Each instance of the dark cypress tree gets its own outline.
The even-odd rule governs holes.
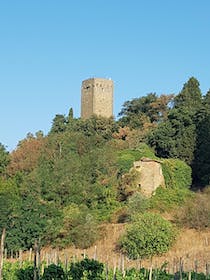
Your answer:
[[[188,112],[192,114],[193,114],[201,107],[202,103],[202,96],[201,91],[199,87],[199,83],[197,79],[193,77],[192,77],[187,81],[189,82],[185,83],[183,87],[181,92],[175,97],[174,102],[174,108],[178,109],[182,109],[184,108],[190,111]]]
[[[196,145],[196,125],[194,120],[197,112],[202,105],[202,101],[201,92],[199,87],[199,83],[193,76],[184,85],[181,91],[174,99],[174,106],[169,112],[167,121],[158,126],[156,130],[148,137],[149,144],[154,147],[158,156],[163,157],[172,157],[179,158],[191,165],[194,158],[194,154]]]
[[[195,184],[200,187],[203,187],[210,184],[210,90],[209,90],[206,95],[203,99],[203,106],[198,112],[195,119],[196,120],[197,132],[197,140],[195,154],[195,159],[192,166],[193,169],[194,181]]]

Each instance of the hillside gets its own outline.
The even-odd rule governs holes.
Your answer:
[[[161,218],[161,223],[177,230],[168,230],[168,238],[164,239],[174,241],[169,235],[178,230],[191,229],[180,235],[177,247],[169,252],[176,258],[188,254],[192,259],[199,258],[207,258],[205,246],[197,245],[198,235],[194,230],[199,230],[202,237],[207,233],[205,241],[208,245],[210,222],[209,186],[210,180],[210,109],[209,91],[205,96],[201,95],[198,81],[192,76],[177,96],[149,94],[124,103],[119,120],[94,115],[87,119],[74,118],[72,108],[67,116],[58,114],[54,118],[49,132],[46,136],[40,131],[33,135],[29,133],[26,138],[22,140],[14,151],[8,153],[3,145],[0,145],[0,233],[5,227],[7,232],[5,246],[9,254],[23,250],[28,251],[39,239],[41,247],[68,248],[73,246],[84,250],[102,242],[106,247],[97,246],[98,250],[113,252],[118,233],[125,227],[122,223],[131,225],[146,214],[158,214]],[[142,171],[142,158],[146,159],[144,166],[152,167],[157,164],[156,173],[163,174],[164,180],[159,181],[153,177],[152,172]],[[153,180],[157,185],[148,194],[143,188],[143,179],[148,173],[150,178],[144,188],[150,188]],[[101,228],[106,223],[107,238],[100,242]],[[171,245],[170,241],[162,250],[167,251]],[[157,245],[152,254],[160,253]],[[185,239],[186,235],[193,243],[188,243]],[[167,222],[161,217],[170,217]],[[137,160],[136,170],[132,168]],[[186,248],[186,243],[190,247],[189,252]],[[137,241],[135,250],[139,248]],[[170,255],[166,256],[171,259]]]

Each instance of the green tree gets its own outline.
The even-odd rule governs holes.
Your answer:
[[[79,225],[73,228],[70,234],[71,234],[72,240],[74,244],[77,248],[86,249],[93,245],[99,237],[98,226],[96,221],[92,215],[90,214],[84,215],[84,212],[82,217],[82,214],[80,217]]]
[[[148,143],[154,148],[156,152],[159,157],[173,157],[181,159],[191,165],[194,159],[194,155],[196,147],[196,140],[197,136],[195,116],[202,105],[202,101],[201,92],[199,87],[199,83],[196,79],[192,77],[184,84],[183,88],[179,94],[174,98],[174,107],[170,111],[168,115],[168,119],[166,122],[162,123],[153,131],[149,134],[148,139]]]
[[[70,107],[69,112],[66,118],[66,129],[69,131],[76,131],[76,129],[75,128],[78,121],[79,120],[74,118],[73,108],[71,108]]]
[[[210,184],[210,131],[210,112],[209,110],[202,114],[202,118],[199,122],[198,120],[197,129],[197,140],[195,154],[195,158],[192,166],[194,183],[198,186],[203,187]]]
[[[169,110],[169,105],[173,97],[173,95],[162,95],[158,97],[155,93],[151,93],[139,98],[136,98],[130,101],[126,101],[123,105],[123,107],[118,116],[122,116],[119,121],[120,126],[128,126],[132,128],[136,128],[143,127],[145,121],[151,123],[156,123],[166,119],[167,118],[167,114]]]
[[[79,206],[73,203],[63,208],[62,214],[62,220],[60,223],[60,230],[56,232],[57,234],[52,241],[56,245],[64,247],[64,246],[73,244],[77,247],[82,248],[87,248],[95,242],[98,237],[98,225],[96,221],[92,215],[86,213],[90,212],[86,206],[82,205]]]
[[[92,136],[99,138],[100,137],[104,140],[111,140],[112,138],[112,134],[117,131],[118,127],[117,123],[115,121],[112,117],[108,118],[94,115],[87,119],[79,119],[76,124],[75,126],[75,130],[78,131],[82,132],[84,135],[89,137]]]
[[[28,174],[36,168],[42,149],[45,143],[45,138],[43,137],[39,134],[38,137],[28,137],[19,142],[19,143],[16,149],[10,153],[10,162],[7,167],[7,173],[11,176],[12,176],[19,172],[23,174],[23,173]]]
[[[171,246],[175,240],[176,232],[171,223],[163,219],[159,214],[149,213],[134,216],[133,222],[129,225],[125,234],[120,241],[121,250],[125,254],[131,259],[151,258],[156,255],[160,255],[168,251]]]
[[[168,120],[166,122],[159,124],[159,126],[148,134],[147,139],[148,144],[153,148],[154,148],[156,155],[160,157],[165,158],[175,157],[176,153],[176,144],[174,138],[176,134],[176,130],[173,126],[171,122]]]
[[[73,121],[73,108],[71,108],[70,107],[68,116],[67,120],[69,123],[72,119]]]
[[[181,92],[175,97],[174,102],[174,107],[177,108],[186,108],[193,114],[201,107],[202,101],[202,96],[201,91],[199,87],[200,85],[197,79],[193,77],[191,77],[184,85]]]
[[[9,158],[9,152],[7,151],[6,150],[5,146],[0,143],[0,176],[5,175],[6,168],[9,163],[10,159]]]
[[[4,228],[6,228],[7,234],[6,242],[6,246],[9,251],[11,250],[16,251],[20,249],[27,249],[31,248],[34,243],[34,239],[44,238],[45,239],[47,228],[51,220],[57,216],[57,210],[55,211],[52,204],[50,204],[45,201],[41,200],[39,196],[32,190],[22,183],[19,185],[16,184],[16,179],[0,179],[0,207],[1,211],[0,220],[0,232]]]
[[[52,210],[52,206],[40,201],[35,197],[30,195],[19,201],[19,204],[8,217],[7,224],[7,235],[6,244],[8,250],[18,251],[20,249],[30,249],[34,245],[35,239],[45,240],[46,230],[52,218],[55,218],[57,212]]]
[[[66,129],[66,120],[65,116],[60,114],[56,114],[55,118],[53,120],[52,126],[50,132],[51,133],[60,133],[65,131]]]
[[[194,184],[199,185],[197,186],[203,187],[206,185],[210,184],[210,91],[208,91],[206,95],[203,99],[203,104],[202,108],[198,112],[195,118],[196,124],[197,134],[197,138],[195,154],[195,158],[192,166],[193,170]]]
[[[0,207],[1,211],[0,220],[0,233],[4,227],[7,229],[10,221],[11,221],[14,216],[16,216],[16,213],[19,208],[19,203],[20,205],[21,200],[17,186],[14,180],[10,179],[5,180],[7,179],[0,178]]]
[[[196,145],[196,126],[194,123],[192,118],[185,109],[182,110],[174,109],[169,112],[168,119],[165,123],[160,124],[157,128],[149,134],[148,139],[148,143],[155,149],[156,153],[159,157],[168,158],[178,158],[185,161],[186,163],[191,164],[194,158],[194,153]]]

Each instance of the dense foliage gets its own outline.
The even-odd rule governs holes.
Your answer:
[[[210,184],[210,91],[202,97],[198,81],[192,77],[187,81],[178,95],[158,95],[153,93],[125,102],[117,120],[94,116],[86,120],[74,118],[72,108],[67,115],[57,114],[52,122],[52,126],[48,134],[44,136],[40,130],[34,135],[28,133],[27,137],[19,142],[16,149],[10,153],[0,143],[0,232],[6,227],[6,248],[10,251],[16,251],[20,249],[28,249],[33,246],[35,240],[40,240],[40,246],[48,244],[55,246],[64,247],[71,245],[82,248],[86,248],[92,245],[101,235],[99,224],[104,222],[115,221],[129,221],[133,214],[146,212],[147,210],[166,211],[182,206],[185,216],[177,218],[177,223],[193,224],[185,217],[194,217],[193,208],[198,208],[189,189],[200,189]],[[143,157],[161,160],[166,184],[166,189],[159,188],[151,199],[146,199],[140,194],[136,184],[139,174],[131,170],[134,161]],[[209,227],[208,223],[202,223]]]
[[[178,188],[168,188],[162,189],[164,188],[159,187],[156,191],[155,195],[146,203],[149,204],[150,209],[157,210],[162,213],[165,212],[172,210],[175,210],[186,204],[188,204],[188,200],[190,200],[193,196],[194,198],[194,193],[191,191],[185,188],[180,189]]]
[[[190,188],[192,183],[192,171],[190,167],[184,162],[178,159],[165,159],[162,164],[162,167],[165,181],[167,189],[168,188],[175,188],[179,189],[186,188]]]

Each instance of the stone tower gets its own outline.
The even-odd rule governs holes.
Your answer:
[[[91,78],[86,80],[85,79],[82,83],[81,94],[81,118],[86,119],[92,116],[93,115],[101,116],[109,118],[109,117],[113,116],[113,81],[109,79],[97,78]]]

